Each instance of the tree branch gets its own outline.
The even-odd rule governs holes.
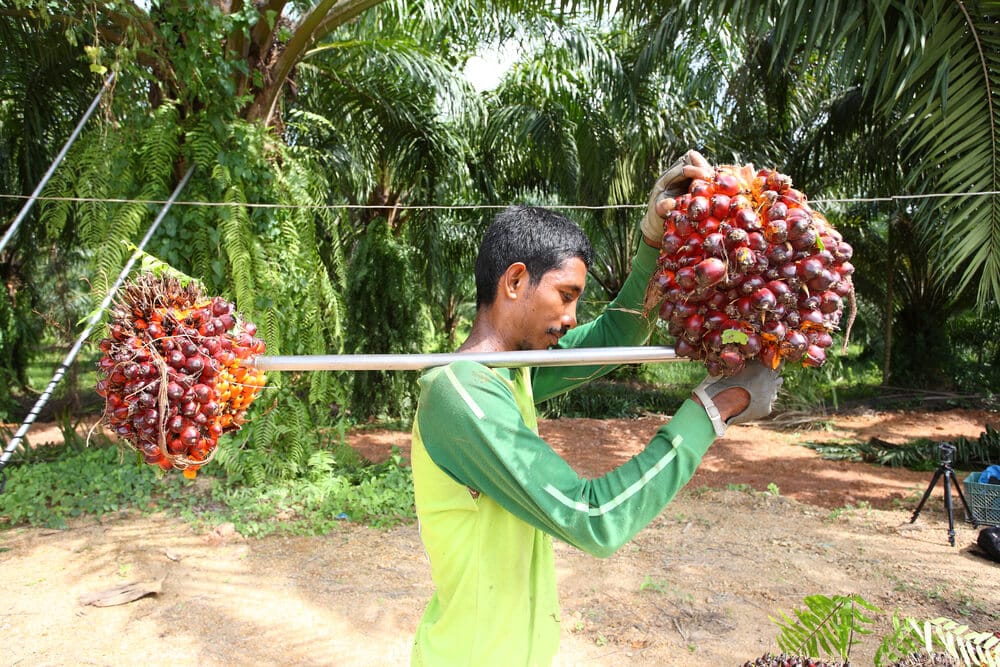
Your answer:
[[[355,17],[363,11],[382,2],[384,0],[320,0],[299,23],[294,30],[292,37],[286,45],[270,73],[270,79],[262,91],[257,95],[246,116],[248,120],[264,120],[265,124],[270,124],[279,95],[291,71],[314,41]]]

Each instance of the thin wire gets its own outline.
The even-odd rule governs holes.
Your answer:
[[[181,206],[225,207],[239,206],[249,208],[272,209],[361,210],[371,210],[391,208],[398,210],[454,210],[505,209],[509,205],[471,204],[441,205],[422,204],[390,206],[386,205],[354,204],[297,204],[176,201],[172,205]],[[988,196],[1000,195],[1000,189],[991,191],[930,193],[882,197],[834,198],[811,199],[806,203],[813,204],[893,202],[899,200],[928,199],[933,198]],[[116,198],[46,196],[35,198],[42,201],[89,203],[111,203],[161,205],[168,202],[164,200]],[[590,210],[633,209],[646,208],[647,204],[572,205],[566,204],[545,205],[551,209]],[[0,199],[27,199],[27,195],[0,194]]]
[[[52,394],[54,390],[103,316],[104,312],[109,306],[115,295],[142,254],[143,250],[164,218],[172,203],[172,199],[177,197],[186,185],[194,172],[195,166],[191,165],[178,184],[164,207],[152,223],[100,305],[91,315],[86,327],[53,375],[49,383],[0,456],[0,476],[2,476],[4,468],[14,452]],[[4,478],[0,477],[0,490],[1,492]]]
[[[70,148],[80,134],[84,126],[98,105],[102,97],[115,78],[115,72],[112,72],[106,79],[103,85],[80,120],[60,151],[54,159],[30,196],[25,197],[29,200],[24,206],[0,239],[0,253],[5,248],[34,204],[39,199],[39,195]]]

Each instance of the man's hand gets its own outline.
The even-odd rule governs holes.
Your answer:
[[[783,381],[779,371],[767,368],[758,361],[749,361],[744,370],[730,377],[716,376],[708,376],[694,390],[693,394],[705,408],[713,423],[717,436],[722,436],[729,424],[746,422],[763,418],[770,414],[779,389]]]
[[[647,210],[640,226],[646,243],[654,247],[660,247],[663,234],[664,217],[675,207],[674,198],[687,192],[692,179],[699,178],[707,180],[713,177],[714,171],[702,155],[696,151],[691,150],[677,160],[659,177],[649,196]]]

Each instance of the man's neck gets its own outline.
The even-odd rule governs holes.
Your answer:
[[[506,343],[496,328],[489,323],[489,318],[480,313],[474,321],[472,329],[466,339],[458,348],[456,352],[483,352],[481,353],[512,351],[511,347]]]

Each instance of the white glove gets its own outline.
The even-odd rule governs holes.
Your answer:
[[[771,413],[779,389],[783,382],[779,371],[767,368],[756,359],[747,363],[745,369],[729,377],[708,375],[693,391],[702,403],[712,422],[717,436],[721,437],[729,424],[748,422],[766,417]],[[724,423],[717,407],[712,399],[722,391],[733,387],[745,389],[751,398],[748,407]]]
[[[692,178],[711,178],[713,172],[707,161],[697,151],[691,150],[674,162],[657,180],[649,196],[646,214],[640,224],[640,228],[645,238],[659,246],[663,235],[664,215],[674,208],[669,204],[660,204],[666,198],[672,199],[687,192]]]

